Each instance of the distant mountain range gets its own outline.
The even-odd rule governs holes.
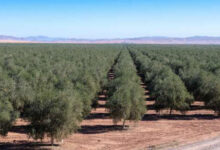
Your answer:
[[[142,37],[132,38],[112,39],[86,39],[66,38],[56,38],[44,36],[40,36],[20,37],[16,37],[12,36],[0,35],[0,43],[95,43],[99,44],[110,43],[124,43],[143,44],[220,44],[220,37],[199,36],[188,37],[184,38],[172,37],[161,37],[157,36],[153,37]]]

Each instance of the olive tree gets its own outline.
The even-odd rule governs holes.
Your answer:
[[[19,114],[15,111],[14,110],[12,104],[6,99],[4,99],[0,98],[0,135],[4,136],[7,135],[7,134],[9,130],[12,126],[14,122],[18,115]]]
[[[188,92],[184,84],[179,77],[171,73],[170,74],[164,78],[158,79],[157,78],[154,82],[155,85],[153,90],[152,93],[156,100],[155,103],[155,108],[158,110],[166,108],[169,108],[170,110],[170,114],[172,114],[172,110],[179,110],[182,112],[187,111],[185,110],[189,109],[189,104],[192,102],[193,98]]]
[[[4,135],[3,136],[7,135],[7,134],[9,130],[12,126],[16,118],[18,117],[19,113],[14,109],[12,101],[12,97],[15,87],[14,81],[8,77],[8,76],[1,72],[0,79],[0,135]]]
[[[51,143],[53,146],[54,142],[54,139],[60,140],[64,138],[78,129],[78,126],[82,118],[82,106],[80,102],[71,95],[71,96],[65,93],[60,93],[58,94],[53,91],[44,89],[44,91],[37,93],[35,100],[34,100],[29,109],[27,118],[30,122],[29,134],[35,139],[41,139],[41,140],[46,136],[50,137],[51,139]]]

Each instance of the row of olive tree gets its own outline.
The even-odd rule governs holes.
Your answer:
[[[113,69],[115,76],[114,80],[111,80],[108,86],[108,96],[107,107],[112,117],[115,124],[119,121],[123,120],[123,127],[124,129],[125,125],[126,120],[135,121],[141,120],[146,110],[146,107],[144,103],[145,102],[144,97],[144,90],[140,85],[140,79],[137,75],[135,67],[131,58],[127,50],[122,50],[122,51],[118,59],[116,64]]]
[[[14,90],[14,84],[13,80],[10,79],[6,74],[2,72],[1,67],[0,70],[0,135],[7,135],[7,133],[13,124],[18,115],[19,112],[14,109],[11,101],[13,92]]]
[[[140,51],[130,50],[130,51],[139,71],[143,74],[144,74],[144,79],[149,88],[151,96],[151,97],[155,98],[155,108],[158,112],[162,109],[170,109],[170,115],[174,109],[177,110],[181,111],[183,113],[188,110],[190,105],[193,101],[193,98],[187,90],[184,84],[180,78],[171,70],[169,66],[166,66],[157,61],[152,60],[148,57],[142,54]]]

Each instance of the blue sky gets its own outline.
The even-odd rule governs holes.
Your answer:
[[[182,37],[198,35],[215,36],[220,36],[220,0],[0,0],[0,35],[27,36],[45,35],[55,37],[96,38],[120,38],[129,37],[152,36],[159,36]]]

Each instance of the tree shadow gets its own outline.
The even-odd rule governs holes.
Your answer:
[[[161,119],[172,120],[196,120],[194,119],[201,120],[211,120],[219,118],[219,116],[208,114],[196,114],[190,115],[174,114],[170,115],[166,114],[165,115],[149,114],[145,114],[143,118],[142,117],[142,121],[156,121]]]
[[[193,105],[194,106],[190,106],[190,110],[200,110],[209,109],[205,106]]]
[[[81,126],[81,129],[78,130],[79,133],[86,134],[97,134],[109,132],[114,131],[119,131],[126,130],[126,128],[129,126],[125,126],[125,128],[124,130],[122,126],[123,125],[92,125],[94,126],[84,125],[86,126]]]
[[[102,97],[100,97],[99,96],[98,101],[107,101],[106,98]]]
[[[0,149],[3,150],[51,150],[51,148],[48,148],[52,145],[45,143],[35,142],[21,141],[17,141],[13,143],[6,143],[0,142]],[[58,144],[54,144],[54,146],[57,146],[55,147],[59,146]]]
[[[98,104],[97,108],[106,108],[106,104]]]
[[[51,145],[47,143],[37,142],[32,142],[24,140],[15,140],[12,142],[0,142],[0,150],[18,150],[16,149],[23,150],[49,150],[52,148],[46,148],[50,146],[51,146]],[[18,133],[23,134],[27,134],[27,133],[29,126],[30,125],[22,125],[18,126],[13,126],[10,130],[10,132]],[[58,144],[54,144],[54,146],[59,146]]]
[[[209,110],[206,106],[202,106],[194,105],[192,107],[191,105],[189,111],[202,110]],[[155,110],[155,105],[153,104],[148,104],[146,105],[147,109],[148,110]]]
[[[21,125],[19,126],[13,126],[10,130],[10,132],[21,133],[22,134],[26,134],[27,133],[28,125]]]
[[[155,105],[153,104],[150,104],[146,105],[147,110],[155,110]]]
[[[97,119],[109,119],[110,118],[110,114],[108,113],[94,113],[90,114],[90,115],[86,117],[86,120]]]
[[[155,101],[155,98],[149,97],[145,99],[147,100],[145,101]]]

